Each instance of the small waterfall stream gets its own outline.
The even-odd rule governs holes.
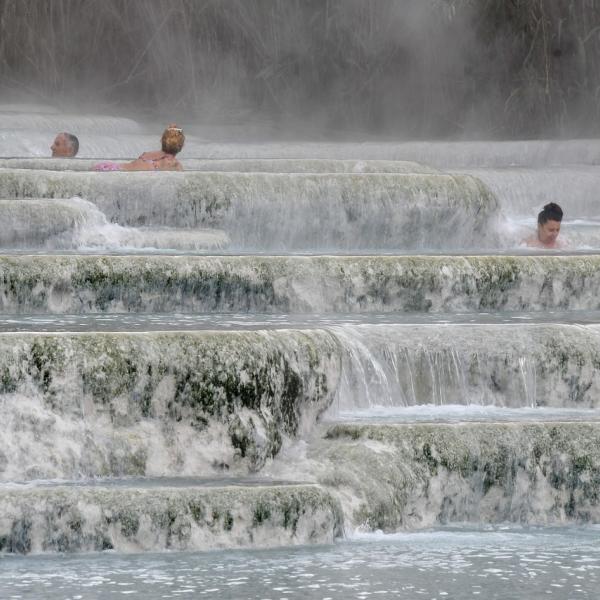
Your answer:
[[[599,140],[476,143],[215,144],[190,134],[183,154],[184,173],[94,173],[91,158],[127,158],[147,148],[149,132],[135,121],[101,116],[70,117],[48,112],[24,116],[0,112],[0,448],[0,596],[22,580],[28,591],[14,598],[72,598],[85,579],[98,599],[114,586],[155,599],[168,596],[167,580],[192,594],[226,594],[237,580],[257,597],[269,597],[255,574],[269,581],[270,589],[311,598],[346,598],[341,573],[352,560],[357,572],[351,590],[395,595],[399,588],[392,567],[405,577],[403,592],[432,594],[431,583],[444,568],[460,582],[438,587],[450,598],[475,570],[493,579],[485,560],[506,557],[506,575],[518,572],[520,556],[560,566],[571,585],[594,585],[600,505],[600,240],[593,194],[600,179]],[[564,252],[531,252],[519,245],[541,204],[552,199],[564,205],[570,248]],[[65,121],[77,127],[82,139],[81,159],[46,159],[52,135]],[[381,582],[364,566],[367,554],[381,556]],[[532,567],[541,591],[555,584],[547,569]],[[188,554],[219,549],[225,553]]]

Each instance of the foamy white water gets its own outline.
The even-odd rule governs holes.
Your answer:
[[[194,252],[225,249],[230,243],[226,232],[216,229],[188,228],[184,230],[168,227],[147,227],[133,228],[109,222],[106,217],[93,203],[75,197],[67,200],[47,199],[30,199],[0,200],[0,217],[6,226],[0,233],[0,248],[51,251],[70,250],[84,252],[144,250],[151,253],[163,250]]]

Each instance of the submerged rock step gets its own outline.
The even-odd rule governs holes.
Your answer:
[[[265,143],[223,142],[209,142],[186,132],[186,142],[182,154],[184,164],[189,158],[211,159],[320,159],[415,161],[440,168],[542,166],[573,164],[600,164],[600,139],[497,141],[471,141],[453,142],[439,141],[342,143],[304,142]],[[130,159],[157,145],[158,135],[116,133],[112,136],[95,134],[80,140],[79,157],[96,159],[117,158]],[[0,155],[7,157],[47,157],[53,137],[45,132],[9,130],[0,137]]]
[[[0,311],[5,314],[24,313],[157,312],[192,312],[333,313],[497,311],[579,310],[598,310],[600,306],[600,256],[210,256],[34,256],[0,256]]]
[[[243,250],[388,249],[431,249],[494,248],[499,246],[498,219],[498,201],[480,181],[470,176],[436,173],[312,174],[198,172],[170,173],[94,173],[17,170],[0,170],[0,198],[67,198],[78,196],[95,203],[111,222],[132,226],[214,227],[226,230],[235,247]]]
[[[255,332],[220,332],[89,334],[0,334],[0,445],[0,481],[108,476],[208,475],[225,471],[243,473],[260,469],[266,460],[277,455],[284,441],[312,428],[318,416],[332,403],[340,375],[340,358],[335,339],[326,331],[261,331]]]
[[[341,143],[304,142],[296,143],[208,143],[197,146],[186,144],[186,156],[200,156],[214,158],[321,158],[391,160],[402,160],[415,161],[441,168],[482,167],[544,166],[571,164],[600,164],[600,139],[584,139],[562,140],[549,139],[545,140],[498,141],[437,141]]]
[[[71,552],[114,550],[121,552],[172,550],[205,550],[221,548],[260,548],[306,544],[332,543],[342,532],[341,511],[338,504],[326,490],[314,485],[287,485],[283,486],[206,488],[200,487],[167,487],[154,489],[92,486],[65,487],[58,486],[0,488],[0,551],[12,553]]]
[[[320,482],[345,498],[346,519],[355,526],[390,531],[431,527],[437,524],[456,522],[494,523],[507,521],[530,524],[557,524],[600,521],[600,423],[517,423],[471,424],[370,425],[341,424],[328,427],[323,441],[311,447],[309,456],[320,466]]]
[[[185,171],[252,172],[295,173],[434,173],[439,172],[435,168],[411,161],[381,160],[341,160],[330,158],[296,158],[271,159],[267,158],[215,159],[187,158],[181,160]],[[99,160],[92,159],[28,158],[0,158],[0,169],[27,169],[57,171],[90,171]]]

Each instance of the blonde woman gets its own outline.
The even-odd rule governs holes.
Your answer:
[[[185,141],[185,137],[182,129],[175,124],[170,124],[164,131],[161,138],[161,151],[152,151],[143,153],[138,159],[127,163],[117,163],[110,161],[104,161],[93,166],[93,170],[98,171],[182,171],[183,167],[176,157],[181,150]]]

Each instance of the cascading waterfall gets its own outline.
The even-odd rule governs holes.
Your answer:
[[[162,227],[133,228],[107,222],[106,216],[92,203],[76,197],[67,200],[30,199],[0,200],[0,217],[7,228],[0,232],[0,247],[8,249],[83,250],[88,249],[111,250],[122,250],[130,248],[175,249],[186,251],[198,251],[225,247],[230,243],[227,235],[220,230],[191,228],[183,232],[176,228]]]
[[[81,159],[49,159],[40,141],[65,122],[59,113],[44,112],[30,121],[39,131],[22,128],[24,120],[0,116],[9,129],[0,140],[0,247],[0,550],[7,554],[113,552],[124,561],[128,553],[330,544],[345,535],[354,549],[366,537],[468,523],[473,528],[500,523],[552,526],[599,522],[600,360],[600,258],[584,250],[599,247],[594,228],[593,189],[600,155],[598,141],[472,143],[334,144],[228,144],[208,142],[190,133],[183,158],[184,173],[94,173],[90,157],[132,157],[156,142],[144,127],[128,120],[89,116],[74,121],[86,134]],[[578,252],[514,252],[546,197],[566,205],[566,229]]]
[[[132,226],[156,226],[214,228],[226,231],[235,250],[242,251],[284,251],[325,249],[336,251],[390,249],[440,249],[440,243],[454,250],[474,246],[484,248],[497,246],[499,242],[498,200],[477,180],[469,176],[428,173],[301,174],[204,172],[188,173],[154,173],[151,179],[147,173],[79,173],[8,169],[0,171],[0,197],[69,198],[76,195],[96,204],[109,220]]]
[[[115,476],[214,475],[215,464],[232,472],[260,471],[268,457],[278,454],[283,438],[310,431],[316,418],[325,412],[327,420],[379,408],[396,418],[404,408],[437,404],[439,412],[454,405],[520,409],[545,407],[550,416],[575,415],[580,408],[588,418],[597,407],[600,378],[595,367],[600,359],[600,331],[597,326],[533,325],[520,326],[468,326],[348,325],[320,329],[235,332],[113,333],[0,334],[3,405],[3,453],[1,480],[16,480],[91,477],[98,473]],[[40,450],[45,445],[55,447],[51,459]],[[162,429],[166,423],[177,432],[176,438]],[[491,348],[488,339],[497,341]]]
[[[4,401],[1,409],[8,424],[2,433],[5,461],[0,481],[107,476],[211,476],[225,469],[231,473],[255,472],[280,451],[283,441],[310,429],[318,416],[330,405],[338,386],[341,361],[335,337],[325,331],[284,330],[280,331],[155,333],[5,334],[1,339],[3,364],[0,368]],[[46,446],[55,448],[50,457],[41,450]]]
[[[541,407],[595,409],[596,405],[596,365],[599,359],[600,341],[596,325],[512,325],[378,325],[340,326],[331,328],[342,348],[342,376],[334,413],[373,408],[399,408],[422,405],[468,405],[514,408]]]

